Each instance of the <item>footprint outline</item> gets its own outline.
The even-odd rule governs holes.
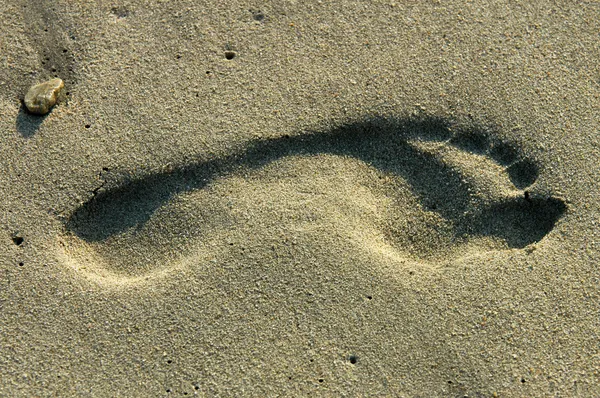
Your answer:
[[[567,209],[565,202],[557,197],[532,193],[527,189],[538,179],[539,166],[521,154],[517,146],[497,139],[496,135],[476,126],[461,127],[443,118],[427,116],[405,118],[373,117],[347,123],[324,132],[315,132],[253,141],[242,150],[217,158],[138,177],[118,173],[112,180],[108,179],[82,204],[69,215],[64,225],[65,233],[89,243],[100,243],[115,235],[141,228],[159,208],[181,193],[201,189],[214,180],[237,173],[241,170],[259,169],[275,161],[290,156],[327,154],[354,157],[381,171],[403,177],[414,189],[421,204],[434,203],[434,211],[458,226],[455,231],[456,235],[489,236],[501,239],[511,248],[521,249],[544,238],[554,227]],[[503,167],[519,196],[501,198],[493,203],[473,207],[473,197],[461,178],[462,174],[450,168],[436,156],[419,150],[410,144],[411,140],[442,143],[471,154],[483,155]],[[437,181],[426,174],[432,170],[438,170],[442,180],[454,180],[451,205],[445,204],[444,197],[448,191],[438,192]],[[400,163],[398,155],[406,156]]]

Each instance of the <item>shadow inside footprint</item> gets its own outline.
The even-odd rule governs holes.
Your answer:
[[[520,199],[503,202],[486,208],[473,218],[470,224],[472,226],[471,231],[463,231],[477,235],[498,237],[506,241],[507,245],[512,248],[522,248],[532,243],[539,241],[552,230],[556,222],[566,210],[565,204],[561,200],[554,198],[541,199],[537,198],[534,199]]]
[[[472,189],[458,170],[448,166],[437,158],[416,149],[408,141],[413,140],[445,143],[468,153],[484,154],[495,163],[504,167],[509,180],[515,185],[514,190],[525,188],[533,183],[538,174],[538,167],[532,162],[519,156],[519,152],[504,144],[476,138],[481,134],[476,128],[469,131],[468,142],[457,136],[446,121],[432,117],[415,119],[376,118],[344,125],[331,131],[256,141],[241,152],[220,158],[179,168],[172,171],[145,176],[126,178],[107,184],[76,210],[66,222],[67,231],[88,242],[101,242],[126,231],[133,232],[142,228],[156,210],[179,193],[201,189],[215,179],[238,173],[242,170],[257,169],[288,156],[329,154],[357,158],[384,173],[402,178],[409,183],[418,199],[425,207],[437,213],[452,225],[456,236],[487,236],[501,239],[510,248],[521,248],[540,240],[549,233],[566,209],[565,204],[558,198],[528,197],[529,193],[520,196],[498,197],[492,203],[480,204],[473,199]]]

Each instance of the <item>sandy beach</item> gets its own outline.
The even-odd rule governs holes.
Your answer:
[[[0,397],[600,397],[600,138],[600,3],[481,1],[187,1],[1,1],[0,66],[0,224]],[[64,95],[46,116],[30,114],[23,103],[30,86],[55,78],[64,81]]]

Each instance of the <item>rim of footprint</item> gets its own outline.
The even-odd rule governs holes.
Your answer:
[[[298,158],[311,159],[317,156],[336,156],[363,162],[378,174],[380,181],[391,181],[382,192],[391,197],[388,212],[378,221],[377,226],[390,247],[407,258],[430,263],[443,258],[455,258],[465,254],[463,247],[477,241],[486,241],[488,250],[519,249],[540,241],[552,230],[567,208],[564,200],[535,188],[541,166],[524,156],[518,145],[501,141],[493,131],[478,127],[461,127],[443,118],[426,116],[404,118],[374,117],[348,123],[330,130],[254,141],[242,150],[216,159],[173,167],[158,173],[134,175],[125,171],[104,171],[102,185],[89,195],[88,199],[72,211],[65,221],[61,244],[67,257],[74,263],[84,258],[92,258],[95,265],[84,268],[92,275],[110,276],[113,281],[129,281],[163,271],[171,265],[162,263],[146,266],[123,255],[122,262],[118,256],[122,247],[133,241],[144,241],[150,251],[169,239],[153,238],[145,228],[159,211],[184,194],[206,190],[214,183],[234,175],[243,180],[248,173],[264,172],[275,163]],[[404,211],[398,207],[407,205],[395,197],[394,187],[408,188],[414,200],[414,210],[408,220]],[[209,224],[201,235],[190,239],[209,239],[212,230]],[[207,215],[208,223],[216,221]],[[80,271],[84,267],[73,265]]]

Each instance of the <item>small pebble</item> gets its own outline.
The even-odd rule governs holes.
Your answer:
[[[48,81],[32,86],[27,93],[25,97],[25,105],[30,113],[42,115],[47,114],[50,110],[57,102],[61,93],[64,88],[64,83],[60,78],[55,78]]]

